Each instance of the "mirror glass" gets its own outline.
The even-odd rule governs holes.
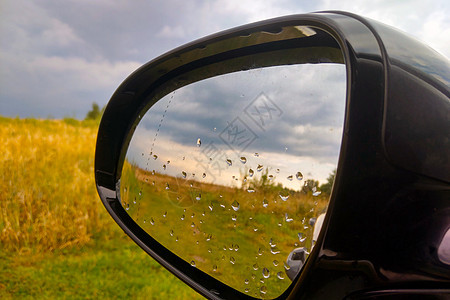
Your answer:
[[[120,187],[121,203],[127,212],[143,229],[164,246],[195,267],[207,273],[235,289],[255,297],[274,298],[282,294],[288,287],[313,247],[319,231],[316,220],[322,219],[326,211],[340,151],[345,108],[346,78],[345,64],[324,63],[275,66],[237,72],[214,77],[185,86],[167,95],[154,104],[141,119],[130,142],[122,172]],[[294,266],[295,257],[300,257],[302,264]],[[288,257],[296,249],[295,255]]]

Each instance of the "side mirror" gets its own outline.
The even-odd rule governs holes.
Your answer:
[[[178,277],[208,299],[288,298],[293,297],[316,298],[326,294],[329,299],[341,299],[350,294],[393,287],[406,288],[419,278],[424,287],[446,285],[450,282],[447,233],[450,224],[449,181],[449,62],[430,49],[384,25],[342,12],[325,12],[279,18],[242,26],[201,39],[176,49],[146,64],[129,76],[116,91],[107,106],[99,128],[95,162],[96,183],[100,198],[115,221],[140,247]]]

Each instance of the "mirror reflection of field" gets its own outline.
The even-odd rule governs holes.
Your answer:
[[[227,187],[204,182],[200,179],[185,179],[180,172],[179,178],[144,170],[125,162],[121,180],[121,190],[122,204],[133,219],[153,237],[167,248],[196,267],[236,289],[254,296],[272,298],[279,296],[291,283],[285,272],[287,255],[295,248],[304,247],[310,250],[311,246],[313,228],[310,224],[310,219],[316,217],[325,210],[328,200],[326,195],[314,197],[309,193],[296,192],[271,185],[263,185],[256,180],[250,183],[256,191],[249,193],[247,189]],[[279,195],[283,193],[289,193],[289,198],[284,202]]]

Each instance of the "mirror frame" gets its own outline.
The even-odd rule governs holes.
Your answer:
[[[346,66],[347,79],[346,110],[341,148],[337,171],[328,209],[318,240],[303,269],[290,286],[278,299],[298,297],[318,297],[326,294],[342,298],[353,292],[394,284],[400,286],[418,281],[414,274],[421,274],[420,286],[436,288],[436,282],[450,283],[450,270],[430,253],[420,253],[418,249],[405,253],[407,247],[422,247],[439,244],[449,225],[448,181],[421,173],[421,170],[408,170],[390,154],[386,134],[390,129],[386,124],[386,113],[390,102],[395,102],[394,96],[390,96],[388,87],[392,79],[405,79],[390,72],[393,64],[389,60],[389,54],[379,33],[379,25],[355,15],[347,13],[332,11],[288,16],[255,23],[224,31],[192,42],[167,53],[147,63],[130,75],[116,90],[106,108],[100,124],[95,155],[95,177],[98,193],[106,209],[120,227],[145,251],[166,268],[202,295],[210,299],[253,299],[197,269],[165,248],[137,225],[121,206],[119,193],[121,169],[129,142],[142,114],[153,104],[149,102],[149,95],[155,91],[160,91],[160,97],[192,81],[179,81],[179,85],[166,88],[164,84],[191,71],[230,57],[239,57],[253,53],[234,51],[246,49],[238,48],[224,51],[220,48],[204,51],[208,46],[229,38],[248,35],[260,31],[271,32],[285,26],[312,26],[327,32],[338,44],[342,52]],[[416,222],[425,221],[432,217],[426,214],[411,218],[400,211],[406,211],[416,216],[417,205],[407,205],[412,199],[417,200],[420,207],[430,202],[439,209],[439,219],[431,225],[421,230],[425,235],[421,241],[408,240],[400,242],[400,249],[385,248],[397,243],[402,234],[411,232],[408,226],[417,227]],[[434,79],[416,75],[424,89],[430,85],[448,97],[449,89]],[[380,233],[399,224],[400,229],[385,237]],[[430,149],[436,155],[448,159],[448,152]],[[206,73],[205,77],[215,76]],[[393,29],[382,27],[388,31]]]

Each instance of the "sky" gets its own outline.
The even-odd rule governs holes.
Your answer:
[[[421,40],[448,58],[450,54],[450,2],[445,0],[426,1],[422,0],[395,1],[389,0],[336,1],[326,0],[317,1],[271,0],[262,1],[232,0],[206,1],[199,0],[187,1],[166,0],[162,1],[98,1],[76,0],[60,1],[40,0],[34,1],[12,0],[0,0],[0,115],[15,117],[61,118],[66,117],[84,118],[94,101],[101,106],[105,105],[118,85],[133,71],[146,62],[176,47],[215,32],[252,22],[285,15],[325,10],[341,10],[348,11],[377,20],[395,27]]]

